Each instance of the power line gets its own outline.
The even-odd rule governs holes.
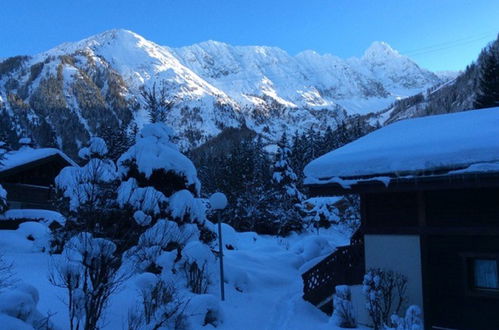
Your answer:
[[[416,56],[436,52],[466,45],[474,43],[478,41],[486,40],[487,39],[491,39],[495,37],[495,31],[493,37],[490,32],[485,32],[487,33],[483,33],[473,36],[471,36],[437,44],[407,51],[399,52],[407,56]]]

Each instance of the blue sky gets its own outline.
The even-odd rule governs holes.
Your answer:
[[[341,57],[360,56],[372,41],[386,41],[396,49],[416,60],[421,66],[434,70],[453,70],[462,69],[474,59],[485,45],[496,37],[499,30],[499,1],[492,0],[308,0],[101,0],[0,0],[0,58],[21,54],[34,54],[48,49],[65,41],[75,41],[112,28],[122,28],[129,29],[159,44],[177,47],[211,39],[238,45],[261,45],[278,46],[293,54],[310,48],[321,53],[331,53]]]

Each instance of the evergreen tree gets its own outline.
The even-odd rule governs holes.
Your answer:
[[[7,193],[0,184],[0,214],[4,213],[7,209],[8,208],[7,199]],[[6,145],[3,141],[0,140],[0,167],[4,166],[3,165],[3,161],[5,157],[5,153],[7,152]]]
[[[158,88],[155,82],[151,88],[143,87],[141,90],[141,95],[143,98],[145,103],[145,107],[149,114],[150,119],[151,123],[165,122],[166,118],[166,114],[168,110],[170,110],[174,103],[174,102],[167,99],[168,93],[165,85],[163,84]]]
[[[293,231],[301,231],[303,227],[302,219],[299,213],[299,204],[304,198],[302,194],[297,187],[297,182],[298,178],[289,163],[289,157],[291,153],[289,148],[286,134],[284,133],[281,138],[275,161],[273,167],[273,174],[272,178],[273,188],[269,197],[272,199],[273,227],[277,229],[278,234],[284,236]]]
[[[281,138],[275,161],[273,167],[273,177],[272,177],[274,185],[278,187],[280,198],[288,199],[296,203],[301,202],[303,196],[297,187],[297,183],[298,177],[290,165],[290,159],[291,151],[288,147],[287,135],[284,133]]]
[[[476,99],[473,106],[478,109],[481,108],[494,107],[499,106],[499,37],[498,40],[488,48],[482,51],[478,60],[479,66],[479,74]]]
[[[121,155],[133,144],[133,139],[130,134],[126,129],[118,128],[114,128],[110,125],[106,125],[100,128],[99,136],[105,141],[108,149],[107,157],[115,162],[116,162]]]

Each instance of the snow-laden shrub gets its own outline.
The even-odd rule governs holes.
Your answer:
[[[139,293],[139,302],[130,309],[128,316],[128,329],[156,329],[160,328],[169,329],[178,329],[183,327],[184,317],[183,313],[185,302],[178,295],[177,290],[173,284],[165,281],[155,274],[149,273],[144,273],[139,275],[135,282]]]
[[[87,164],[81,167],[75,166],[70,166],[63,168],[55,180],[56,188],[62,191],[63,196],[69,199],[69,207],[71,211],[77,211],[80,206],[89,205],[96,206],[104,202],[107,196],[105,188],[118,178],[115,165],[110,159],[92,158]]]
[[[118,160],[118,167],[120,175],[125,179],[132,178],[136,179],[140,186],[151,186],[165,195],[168,196],[175,192],[183,189],[187,189],[197,195],[199,194],[200,184],[197,178],[197,174],[196,169],[191,161],[179,151],[177,145],[171,140],[175,132],[163,123],[152,123],[144,126],[140,133],[136,138],[136,143],[125,152]]]
[[[136,270],[141,271],[147,271],[155,273],[160,273],[163,266],[158,263],[158,258],[166,252],[174,252],[176,262],[180,259],[180,251],[186,245],[189,240],[193,240],[199,238],[199,232],[195,226],[183,225],[180,228],[176,222],[164,219],[160,219],[155,224],[144,231],[139,238],[137,245],[130,249],[126,254],[127,258],[133,263]]]
[[[0,255],[0,292],[12,284],[13,278],[12,264],[6,261],[3,255],[1,253]]]
[[[146,226],[150,225],[151,221],[152,221],[152,217],[144,213],[143,211],[139,210],[137,212],[136,210],[133,216],[135,221],[141,226]]]
[[[169,200],[169,208],[173,219],[180,223],[188,223],[190,222],[203,224],[205,220],[206,216],[206,209],[204,204],[199,198],[195,198],[190,191],[184,189],[177,192],[172,195]]]
[[[118,198],[120,191],[121,178],[113,161],[105,157],[106,149],[104,141],[99,138],[92,138],[88,147],[83,149],[82,154],[88,162],[82,166],[71,166],[64,168],[56,178],[56,186],[58,194],[58,208],[67,220],[64,226],[54,232],[52,243],[52,252],[59,253],[63,250],[65,242],[78,233],[85,232],[96,234],[101,237],[106,237],[115,243],[120,253],[134,245],[141,232],[141,226],[134,220],[133,215],[134,210],[131,205],[119,203]]]
[[[78,156],[83,159],[88,160],[92,158],[104,158],[108,153],[108,148],[105,142],[102,138],[98,137],[92,137],[89,141],[89,142],[88,146],[83,148],[79,150]]]
[[[412,305],[407,308],[406,312],[405,317],[401,317],[397,315],[392,315],[391,320],[395,330],[423,330],[423,323],[421,317],[421,310],[417,305]]]
[[[363,284],[363,291],[366,298],[366,307],[372,321],[375,330],[380,329],[384,326],[390,326],[391,322],[390,315],[394,314],[398,315],[402,307],[406,302],[407,276],[390,270],[386,270],[378,268],[368,270],[364,277]]]
[[[210,283],[210,266],[215,263],[215,258],[209,247],[198,241],[193,241],[186,245],[182,252],[183,258],[183,263],[182,267],[184,271],[187,281],[187,286],[194,294],[203,294],[207,292],[208,286]]]
[[[118,178],[117,169],[114,163],[109,159],[104,158],[107,148],[104,141],[99,138],[91,138],[89,147],[81,149],[80,153],[87,162],[82,166],[69,166],[64,168],[55,179],[56,187],[63,196],[69,200],[69,210],[73,212],[81,211],[80,208],[85,206],[95,209],[106,206],[109,195],[109,190],[114,190],[114,187],[110,189],[110,185],[116,182]]]
[[[335,287],[335,293],[333,299],[333,311],[332,320],[334,324],[342,328],[356,328],[356,319],[351,298],[351,293],[350,288],[346,285],[340,285]]]
[[[315,197],[307,200],[302,203],[302,212],[304,215],[304,220],[307,226],[314,228],[318,232],[320,228],[329,228],[333,224],[338,224],[340,221],[340,214],[339,210],[335,205],[339,199],[338,197]]]
[[[139,187],[137,181],[131,178],[126,181],[123,181],[120,185],[117,192],[117,201],[120,207],[124,207],[128,206],[135,210],[139,210],[147,214],[158,215],[166,208],[167,199],[164,194],[152,187]]]
[[[51,268],[50,280],[53,285],[66,289],[67,295],[67,301],[71,329],[82,327],[86,329],[93,329],[98,328],[103,314],[110,297],[128,276],[120,272],[121,259],[116,253],[116,244],[106,239],[93,237],[91,233],[80,233],[70,239],[67,243],[63,254],[64,258],[53,264]]]

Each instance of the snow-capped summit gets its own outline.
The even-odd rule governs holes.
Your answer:
[[[363,60],[368,61],[376,61],[385,60],[391,57],[401,57],[400,53],[392,48],[388,43],[381,41],[376,41],[371,44],[369,48],[367,48],[362,57]]]

